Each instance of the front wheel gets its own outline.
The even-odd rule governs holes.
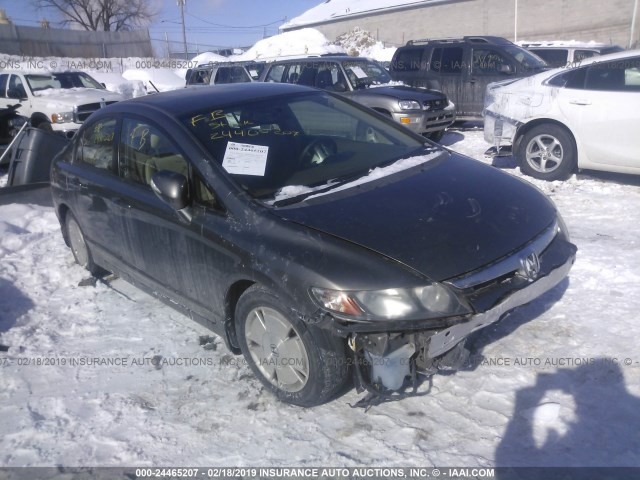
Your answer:
[[[344,386],[349,377],[345,352],[345,342],[326,331],[304,324],[293,314],[293,310],[284,306],[282,301],[271,291],[259,285],[253,285],[239,299],[236,310],[236,327],[241,350],[253,372],[271,392],[283,402],[306,407],[322,404],[334,397]]]
[[[573,138],[567,130],[559,125],[549,124],[543,124],[533,128],[526,133],[521,140],[517,152],[517,157],[522,172],[535,178],[551,181],[568,179],[575,170],[577,163],[577,152]]]

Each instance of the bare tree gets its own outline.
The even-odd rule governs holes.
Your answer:
[[[55,11],[63,17],[62,25],[76,24],[87,30],[119,31],[131,29],[150,22],[157,13],[153,10],[150,0],[32,0],[36,7]]]

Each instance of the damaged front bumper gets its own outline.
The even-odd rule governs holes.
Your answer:
[[[560,283],[568,274],[574,262],[577,248],[562,235],[557,235],[559,228],[555,222],[552,227],[520,251],[478,272],[445,282],[473,305],[476,313],[462,318],[439,319],[420,322],[385,322],[384,326],[379,324],[349,324],[333,319],[331,328],[338,333],[349,338],[349,343],[356,356],[360,382],[375,390],[398,390],[403,384],[407,376],[416,372],[430,375],[441,369],[456,369],[465,361],[464,341],[469,335],[498,321],[515,308],[526,304],[539,297]]]

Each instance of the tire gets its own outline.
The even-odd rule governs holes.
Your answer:
[[[94,263],[90,250],[85,241],[84,236],[77,221],[71,212],[68,212],[65,219],[65,228],[68,241],[75,260],[79,265],[89,271],[93,275],[97,277],[103,270]]]
[[[439,143],[442,139],[444,135],[445,131],[446,130],[439,130],[441,131],[431,132],[426,135],[428,139],[429,139],[437,143]]]
[[[568,179],[575,170],[577,165],[577,151],[573,137],[565,128],[552,124],[543,124],[535,127],[525,133],[519,143],[516,155],[522,172],[532,177],[548,181]]]
[[[240,348],[252,371],[273,394],[281,401],[295,405],[309,407],[322,404],[333,398],[345,385],[349,377],[345,348],[346,342],[324,330],[305,324],[292,314],[292,309],[285,307],[283,301],[275,294],[261,285],[253,285],[241,296],[236,307],[236,327]]]

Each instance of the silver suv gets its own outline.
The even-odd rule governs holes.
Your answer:
[[[387,71],[378,63],[370,59],[336,55],[332,56],[312,57],[277,61],[270,63],[261,76],[261,80],[266,82],[289,83],[314,87],[338,93],[389,117],[418,134],[422,134],[436,141],[441,139],[446,128],[455,121],[455,107],[441,91],[411,87],[393,81]]]

